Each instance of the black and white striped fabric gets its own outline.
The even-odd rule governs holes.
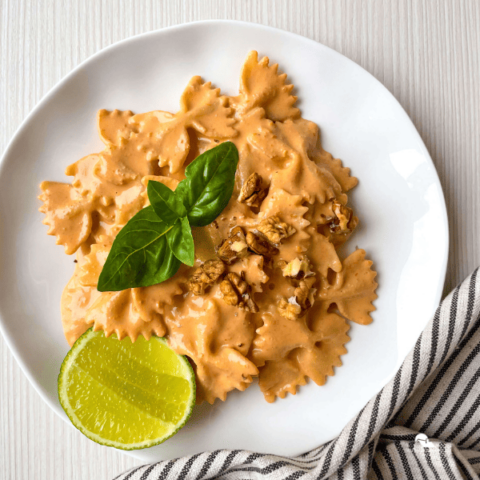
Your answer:
[[[392,381],[384,387],[344,429],[338,438],[296,458],[288,458],[246,451],[231,451],[221,450],[134,468],[118,476],[115,480],[204,480],[211,479],[234,480],[259,479],[265,480],[328,479],[344,480],[379,479],[431,479],[436,480],[479,479],[480,462],[480,277],[478,269],[444,300]]]

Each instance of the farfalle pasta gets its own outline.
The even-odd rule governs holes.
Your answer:
[[[372,264],[359,249],[342,260],[337,253],[358,225],[358,219],[348,205],[347,193],[359,183],[346,167],[321,147],[318,126],[300,116],[291,86],[266,57],[259,60],[256,52],[250,52],[241,72],[239,96],[226,96],[199,77],[193,77],[180,99],[180,111],[175,114],[158,110],[139,114],[128,111],[99,111],[97,119],[104,150],[83,158],[67,168],[66,174],[73,177],[71,184],[45,181],[41,184],[44,222],[68,255],[76,253],[76,270],[63,292],[61,309],[64,332],[70,345],[90,327],[134,341],[140,334],[148,339],[152,334],[165,337],[177,353],[189,356],[196,373],[198,402],[224,400],[230,390],[245,390],[256,376],[267,401],[293,393],[310,378],[321,386],[341,363],[341,355],[345,354],[350,320],[365,326],[371,322],[376,285]],[[147,182],[158,181],[174,190],[184,176],[185,167],[200,154],[225,141],[232,141],[240,151],[233,195],[227,207],[210,226],[193,229],[196,262],[193,269],[183,265],[173,277],[157,285],[114,292],[98,292],[97,281],[116,235],[135,214],[148,205]]]

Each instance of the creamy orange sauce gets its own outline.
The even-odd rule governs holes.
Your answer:
[[[223,400],[232,389],[245,390],[256,376],[267,401],[293,393],[310,378],[321,386],[341,363],[340,356],[346,352],[348,320],[365,325],[370,323],[376,285],[375,274],[362,249],[342,261],[336,251],[348,238],[359,220],[344,211],[348,191],[358,183],[340,161],[321,148],[318,125],[301,118],[285,74],[278,74],[276,65],[270,66],[266,57],[259,61],[256,52],[250,52],[242,69],[239,96],[229,98],[198,77],[193,77],[181,97],[179,110],[176,114],[160,111],[135,114],[129,111],[100,111],[97,118],[100,137],[105,144],[105,150],[81,159],[67,168],[66,174],[73,177],[71,184],[44,181],[41,185],[44,222],[68,255],[76,253],[77,262],[74,274],[64,290],[61,307],[64,332],[70,346],[89,327],[134,340],[140,335],[148,339],[151,335],[165,336],[174,350],[189,357],[196,369],[198,402]],[[116,235],[132,216],[148,204],[146,186],[149,180],[161,181],[173,190],[184,177],[185,166],[201,153],[226,140],[235,142],[240,154],[235,190],[230,203],[213,224],[193,231],[196,253],[196,266],[217,257],[216,247],[239,225],[245,232],[255,231],[261,221],[276,216],[294,232],[278,244],[278,253],[265,258],[253,252],[226,266],[226,273],[243,274],[259,312],[253,313],[227,303],[218,281],[202,295],[195,295],[186,287],[193,270],[183,265],[174,277],[158,285],[115,292],[97,292],[96,285],[103,265]],[[301,309],[293,300],[299,281],[287,276],[286,264],[294,265],[300,258],[307,259],[310,271],[304,280],[309,293],[309,304]],[[260,175],[268,191],[259,206],[249,206],[238,199],[244,185],[253,173]],[[291,318],[283,314],[280,306],[288,304],[297,313]]]

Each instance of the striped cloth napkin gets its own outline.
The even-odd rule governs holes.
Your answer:
[[[296,458],[289,458],[240,450],[206,452],[188,457],[137,467],[118,476],[115,480],[204,480],[211,479],[234,480],[259,479],[263,480],[330,479],[342,480],[381,479],[434,479],[479,479],[480,467],[480,282],[478,269],[444,300],[392,381],[383,388],[344,429],[338,438]]]

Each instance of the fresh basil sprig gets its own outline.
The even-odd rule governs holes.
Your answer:
[[[102,292],[123,290],[129,288],[144,287],[160,283],[173,276],[177,271],[181,262],[192,267],[194,263],[194,243],[190,226],[205,226],[213,222],[228,204],[233,192],[238,159],[238,150],[232,142],[225,142],[197,157],[185,170],[186,178],[180,182],[174,192],[161,183],[150,180],[146,189],[151,205],[141,210],[124,226],[115,239],[99,278],[97,289]]]

